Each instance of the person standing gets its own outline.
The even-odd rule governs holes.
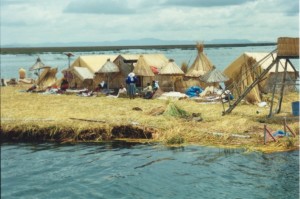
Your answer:
[[[128,86],[128,92],[127,90],[130,99],[134,99],[135,98],[136,88],[137,79],[134,73],[130,72],[132,73],[129,73],[127,79],[126,78],[126,83]]]

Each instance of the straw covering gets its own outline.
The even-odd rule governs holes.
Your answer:
[[[117,65],[110,61],[110,59],[107,59],[106,63],[96,72],[101,73],[113,73],[120,72],[119,67]]]
[[[58,69],[56,68],[46,68],[39,77],[36,83],[36,84],[40,86],[41,90],[42,89],[46,88],[52,85],[57,81],[56,74]]]
[[[87,68],[81,67],[73,67],[73,69],[74,73],[78,76],[81,81],[87,80],[89,79],[93,80],[94,76]]]
[[[225,82],[229,80],[229,78],[220,71],[215,68],[214,69],[210,71],[201,77],[199,78],[203,81],[207,83],[214,83],[221,82]]]
[[[140,55],[138,59],[137,63],[133,71],[135,74],[136,75],[138,76],[151,77],[155,76],[150,67],[145,60],[143,55]]]
[[[196,47],[198,51],[198,54],[196,58],[193,63],[189,69],[186,74],[186,76],[193,77],[199,77],[203,75],[209,71],[212,70],[213,66],[213,65],[206,55],[203,53],[204,45],[198,43]]]
[[[278,56],[295,57],[299,57],[299,38],[295,38],[281,37],[282,38],[278,38]]]
[[[174,75],[172,76],[180,75],[184,75],[184,73],[174,61],[175,60],[170,59],[167,65],[162,68],[159,74],[162,75]]]
[[[230,81],[226,82],[227,86],[234,82],[239,86],[239,91],[242,92],[252,83],[258,74],[259,74],[271,64],[273,60],[272,55],[262,61],[257,67],[253,68],[253,65],[264,58],[267,57],[268,53],[252,53],[246,52],[241,55],[235,60],[224,70],[224,74],[230,78]],[[250,102],[261,102],[260,93],[261,91],[265,92],[269,92],[273,89],[273,85],[279,80],[277,79],[282,79],[284,71],[285,62],[280,59],[278,71],[277,76],[275,72],[277,67],[274,65],[265,77],[259,84],[254,87],[246,97],[246,100]],[[295,73],[292,66],[288,62],[287,67],[287,71],[290,75],[287,76],[288,80],[295,81],[289,78],[294,78]],[[273,56],[275,57],[277,56],[274,52]]]

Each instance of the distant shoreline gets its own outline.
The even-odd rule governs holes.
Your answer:
[[[1,54],[28,54],[41,53],[54,52],[58,53],[69,52],[77,52],[100,51],[115,51],[127,49],[173,49],[177,48],[184,49],[195,49],[196,45],[192,45],[188,44],[189,45],[144,45],[122,46],[82,46],[74,47],[76,46],[66,47],[8,47],[0,48],[1,52]],[[243,43],[241,44],[205,44],[205,48],[214,48],[231,47],[235,47],[258,46],[274,46],[278,43]]]

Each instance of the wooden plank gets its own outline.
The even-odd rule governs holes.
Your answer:
[[[269,113],[268,118],[272,117],[273,111],[274,97],[276,89],[276,84],[273,85],[272,97],[271,102],[270,109]],[[276,67],[275,71],[276,79],[278,79],[277,77],[278,73],[279,59],[276,59]]]
[[[276,113],[280,113],[281,109],[281,105],[282,103],[284,90],[286,78],[287,70],[287,66],[288,62],[286,59],[285,65],[283,77],[282,82],[280,93],[280,96],[278,104],[278,108],[276,112]]]

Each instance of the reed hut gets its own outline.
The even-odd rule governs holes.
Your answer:
[[[211,86],[218,87],[220,82],[225,82],[229,80],[229,78],[227,76],[217,69],[215,68],[217,67],[213,66],[213,70],[212,70],[208,72],[202,76],[201,75],[200,80],[204,82],[209,86]]]
[[[107,60],[103,66],[96,72],[96,74],[103,73],[105,76],[106,74],[107,80],[107,89],[109,89],[110,77],[111,74],[114,73],[119,73],[120,71],[119,67],[109,59],[107,59]]]
[[[206,87],[206,85],[205,83],[201,81],[199,77],[203,76],[205,74],[213,69],[213,65],[211,61],[209,59],[204,53],[204,44],[200,43],[197,43],[196,47],[197,49],[197,55],[194,61],[187,71],[181,85],[179,85],[181,91],[184,92],[185,92],[186,89],[192,86]]]
[[[188,77],[194,77],[198,78],[203,75],[209,71],[211,71],[213,68],[213,64],[203,52],[204,50],[204,45],[199,43],[196,46],[198,53],[196,58],[193,63],[189,68],[185,76]]]
[[[181,78],[177,78],[184,75],[184,73],[180,68],[174,61],[173,59],[170,59],[167,65],[162,68],[159,73],[162,76],[170,76],[168,77],[172,80],[171,81],[172,90],[175,91],[175,84],[176,80],[182,81],[181,80]],[[165,91],[168,89],[164,89]]]
[[[94,75],[88,68],[82,67],[78,67],[74,66],[64,70],[61,72],[63,73],[65,78],[67,78],[68,81],[71,89],[72,88],[81,89],[86,88],[90,90],[94,89],[93,81]]]
[[[140,84],[137,84],[137,87],[143,87],[143,85],[146,85],[144,77],[148,77],[152,79],[147,79],[145,80],[149,82],[153,79],[152,78],[154,79],[154,75],[155,76],[147,62],[145,60],[143,55],[140,55],[137,62],[135,67],[134,68],[133,73],[138,77],[139,81]]]
[[[106,81],[107,76],[106,78],[105,74],[101,73],[97,73],[109,58],[111,60],[113,61],[119,56],[117,55],[104,54],[100,55],[89,55],[79,56],[71,65],[71,67],[82,67],[87,68],[93,75],[94,73],[93,86],[94,87],[95,87],[102,81]]]
[[[257,76],[271,64],[273,60],[272,56],[268,56],[269,53],[260,53],[246,52],[241,55],[235,60],[224,70],[224,74],[231,79],[224,84],[227,86],[234,84],[236,84],[237,90],[232,92],[237,92],[242,93],[254,80]],[[275,65],[262,80],[254,87],[246,97],[246,100],[253,103],[261,101],[261,93],[268,93],[272,92],[273,86],[275,83],[283,79],[285,63],[286,62],[280,59],[278,71],[277,75]],[[290,91],[295,90],[295,82],[298,77],[298,72],[295,72],[292,66],[287,62],[287,77],[286,83],[291,85],[285,85],[285,91]],[[254,68],[253,65],[257,64],[261,60],[265,60],[262,62],[260,62],[258,66]],[[272,55],[276,58],[276,52]],[[263,58],[268,57],[265,59]]]

